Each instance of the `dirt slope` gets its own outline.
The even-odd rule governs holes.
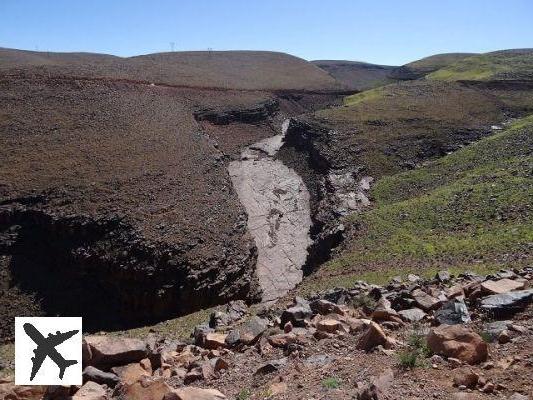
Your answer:
[[[80,53],[49,53],[4,49],[0,49],[0,69],[12,72],[22,68],[29,73],[50,74],[55,75],[138,80],[178,86],[228,88],[236,89],[293,90],[333,90],[339,88],[339,84],[323,70],[304,60],[284,53],[253,51],[211,51],[159,53],[126,58],[100,54]]]

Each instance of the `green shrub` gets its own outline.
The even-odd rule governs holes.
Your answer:
[[[419,326],[415,324],[412,331],[407,340],[408,348],[398,354],[398,360],[401,367],[407,369],[411,369],[417,367],[425,366],[425,359],[431,355],[432,353],[427,343],[426,338]]]
[[[251,391],[248,389],[242,389],[239,393],[236,398],[238,400],[245,400],[249,399],[251,395]]]
[[[322,382],[323,387],[327,388],[328,389],[335,389],[339,388],[341,383],[339,379],[335,377],[331,377],[324,379]]]

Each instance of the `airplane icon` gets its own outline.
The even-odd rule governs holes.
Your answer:
[[[79,362],[75,360],[67,360],[54,348],[70,338],[80,331],[74,330],[63,333],[57,331],[55,335],[50,333],[46,339],[31,323],[25,323],[23,326],[25,333],[37,344],[37,348],[34,351],[34,357],[31,358],[33,365],[30,378],[30,382],[34,379],[42,364],[47,356],[60,368],[59,379],[62,379],[66,368]]]

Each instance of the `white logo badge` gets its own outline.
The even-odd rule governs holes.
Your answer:
[[[15,317],[15,385],[82,385],[82,317]]]

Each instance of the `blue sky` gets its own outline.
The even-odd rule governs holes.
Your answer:
[[[507,48],[533,47],[533,0],[367,0],[198,0],[194,1],[164,0],[0,0],[0,47],[47,51],[86,51],[128,56],[170,50],[173,41],[175,50],[222,50],[241,49],[282,51],[307,59],[345,59],[397,65],[436,53],[462,51],[469,52],[483,52]]]

